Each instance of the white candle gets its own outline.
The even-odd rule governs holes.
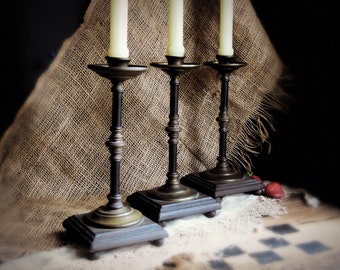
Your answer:
[[[220,55],[232,57],[234,53],[233,46],[233,0],[220,0],[220,39],[219,44],[218,55]]]
[[[167,56],[174,56],[183,57],[185,52],[183,41],[183,0],[169,0],[168,3],[168,39]]]
[[[127,44],[127,40],[128,18],[128,0],[111,0],[110,9],[110,42],[108,52],[108,57],[126,58],[130,57],[129,56],[129,50]]]

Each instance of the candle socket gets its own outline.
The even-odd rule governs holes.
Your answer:
[[[234,56],[217,55],[216,55],[216,59],[217,59],[219,64],[225,64],[234,63],[235,61],[235,60]]]
[[[106,56],[105,58],[107,61],[109,67],[127,67],[130,61],[130,58],[121,58]]]
[[[168,65],[182,65],[184,64],[184,60],[185,56],[181,57],[177,56],[172,56],[166,55],[167,61],[168,61]]]

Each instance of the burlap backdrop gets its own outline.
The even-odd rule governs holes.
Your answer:
[[[105,144],[110,134],[112,96],[110,82],[89,69],[88,64],[105,63],[109,40],[109,0],[101,1],[93,0],[88,7],[83,23],[73,35],[66,40],[54,61],[39,79],[35,87],[1,140],[0,151],[0,257],[2,261],[26,253],[49,249],[63,245],[57,234],[64,231],[62,221],[71,215],[91,210],[105,203],[109,188],[109,152]],[[123,108],[123,134],[126,145],[123,149],[123,158],[121,164],[121,194],[125,196],[135,191],[147,189],[164,184],[168,167],[168,136],[164,129],[168,123],[169,107],[169,77],[160,70],[150,66],[151,62],[165,62],[167,39],[167,0],[152,0],[146,1],[129,0],[129,26],[128,44],[130,52],[131,64],[148,66],[148,71],[124,83]],[[248,171],[252,169],[251,157],[268,138],[267,127],[273,123],[268,109],[274,108],[282,111],[286,95],[277,83],[282,76],[284,67],[263,28],[249,0],[237,0],[234,4],[234,50],[239,59],[248,64],[232,74],[229,86],[229,112],[230,120],[227,145],[229,162]],[[218,73],[205,65],[181,77],[179,101],[180,139],[178,147],[178,171],[180,176],[215,166],[218,153],[218,125],[216,121],[220,102],[220,79]],[[185,63],[215,61],[218,47],[219,25],[219,1],[203,0],[185,0],[184,31]]]

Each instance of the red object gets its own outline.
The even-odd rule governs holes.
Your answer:
[[[261,178],[256,175],[252,175],[251,177],[259,181],[260,182],[262,182]]]
[[[285,193],[282,187],[279,183],[275,182],[271,182],[265,186],[265,194],[270,197],[275,198],[283,198],[285,195]]]

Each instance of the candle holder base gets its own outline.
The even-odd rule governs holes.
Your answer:
[[[247,193],[262,194],[262,190],[264,189],[264,184],[261,182],[242,173],[238,171],[229,170],[226,172],[219,172],[215,167],[215,169],[194,173],[189,174],[181,178],[181,183],[188,186],[192,187],[201,192],[215,198],[219,201],[225,196],[240,193]]]
[[[221,209],[221,206],[217,200],[205,194],[195,191],[197,195],[193,198],[184,200],[179,199],[175,201],[171,200],[154,199],[150,194],[154,194],[158,192],[158,188],[150,190],[144,191],[139,191],[132,194],[127,197],[127,201],[135,208],[139,210],[146,216],[155,222],[159,223],[161,226],[165,226],[168,221],[187,216],[198,214],[203,214],[210,218],[216,216],[216,210]]]
[[[89,225],[86,221],[86,214],[80,214],[78,215],[74,215],[69,217],[63,221],[63,225],[71,239],[75,242],[80,245],[86,250],[88,258],[94,260],[100,258],[100,252],[124,246],[128,246],[147,241],[156,246],[161,246],[164,242],[164,238],[168,236],[167,232],[158,224],[145,217],[143,217],[142,221],[136,225],[122,228],[117,228],[113,229]]]

